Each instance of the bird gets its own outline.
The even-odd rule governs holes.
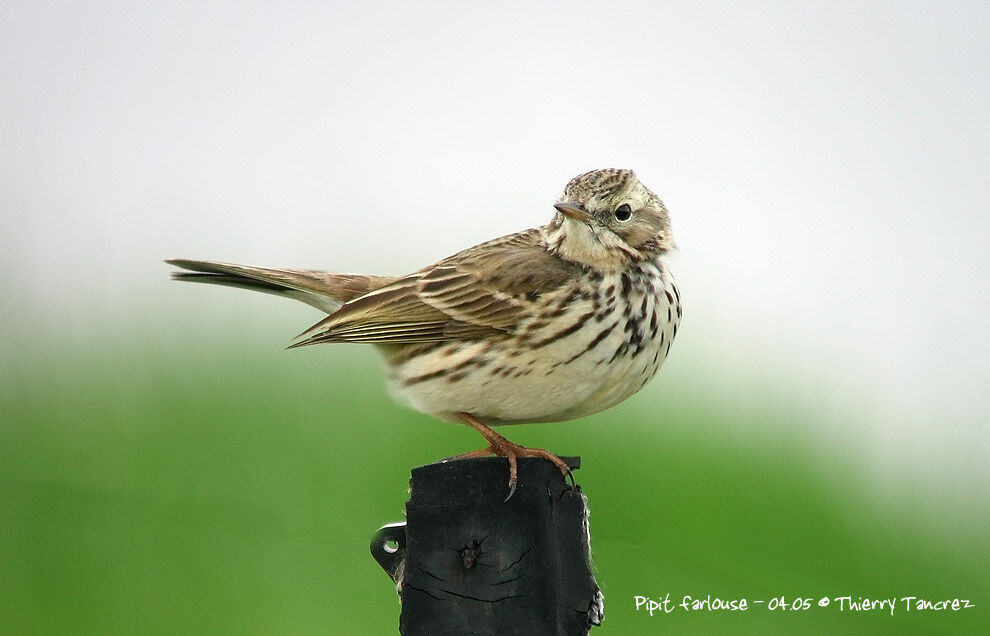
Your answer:
[[[349,342],[374,344],[384,357],[390,391],[414,410],[476,428],[488,446],[449,459],[496,455],[509,459],[508,500],[516,490],[518,457],[542,457],[554,463],[573,482],[568,466],[560,457],[544,449],[516,445],[492,429],[501,425],[571,420],[608,409],[639,391],[655,376],[668,354],[682,317],[680,293],[663,257],[675,249],[669,215],[662,201],[628,169],[597,169],[578,175],[565,185],[548,224],[483,242],[405,276],[378,276],[298,269],[273,269],[212,261],[172,259],[165,262],[183,270],[172,273],[173,279],[245,288],[303,301],[328,315],[298,336],[288,349],[324,343]]]

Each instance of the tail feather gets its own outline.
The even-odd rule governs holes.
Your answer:
[[[340,274],[307,270],[272,269],[218,262],[181,259],[171,259],[164,262],[189,271],[172,273],[172,279],[222,285],[258,291],[295,299],[306,303],[330,314],[337,310],[342,304],[390,282],[395,278],[348,274]]]

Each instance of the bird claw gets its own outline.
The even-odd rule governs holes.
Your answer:
[[[574,490],[576,486],[573,474],[569,466],[558,456],[542,448],[531,448],[522,446],[509,441],[476,418],[467,413],[459,413],[463,421],[477,430],[490,443],[487,448],[459,455],[455,458],[467,458],[490,454],[508,458],[510,471],[509,480],[509,493],[504,501],[508,501],[516,491],[518,472],[517,457],[539,457],[549,460],[557,466],[564,478],[570,481],[570,490]]]
[[[507,496],[503,501],[503,503],[508,502],[510,498],[514,495],[516,488],[516,484],[511,482],[510,481],[509,488],[509,492]]]
[[[564,476],[566,480],[570,481],[570,490],[576,490],[576,482],[573,473],[569,467],[567,467],[567,471]]]

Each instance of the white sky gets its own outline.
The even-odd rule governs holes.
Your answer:
[[[962,2],[616,3],[327,3],[195,2],[164,5],[110,1],[101,3],[7,2],[0,28],[0,253],[6,311],[43,322],[114,308],[122,320],[132,305],[162,302],[168,281],[162,257],[211,258],[249,263],[385,273],[407,272],[473,243],[546,222],[555,196],[571,176],[595,167],[632,167],[668,204],[681,250],[672,263],[686,302],[680,348],[743,389],[780,381],[765,372],[775,359],[826,398],[866,404],[874,420],[851,423],[884,447],[908,445],[948,460],[982,464],[988,457],[988,222],[990,135],[990,4]]]

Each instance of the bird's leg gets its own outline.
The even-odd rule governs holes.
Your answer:
[[[517,477],[517,457],[543,457],[556,465],[564,477],[570,480],[573,488],[574,484],[573,474],[565,462],[558,456],[544,449],[524,447],[511,442],[470,414],[465,412],[459,412],[458,417],[481,434],[489,444],[489,447],[455,456],[451,459],[463,459],[481,457],[491,454],[507,458],[510,466],[509,487],[509,493],[505,501],[512,497],[516,489]]]

